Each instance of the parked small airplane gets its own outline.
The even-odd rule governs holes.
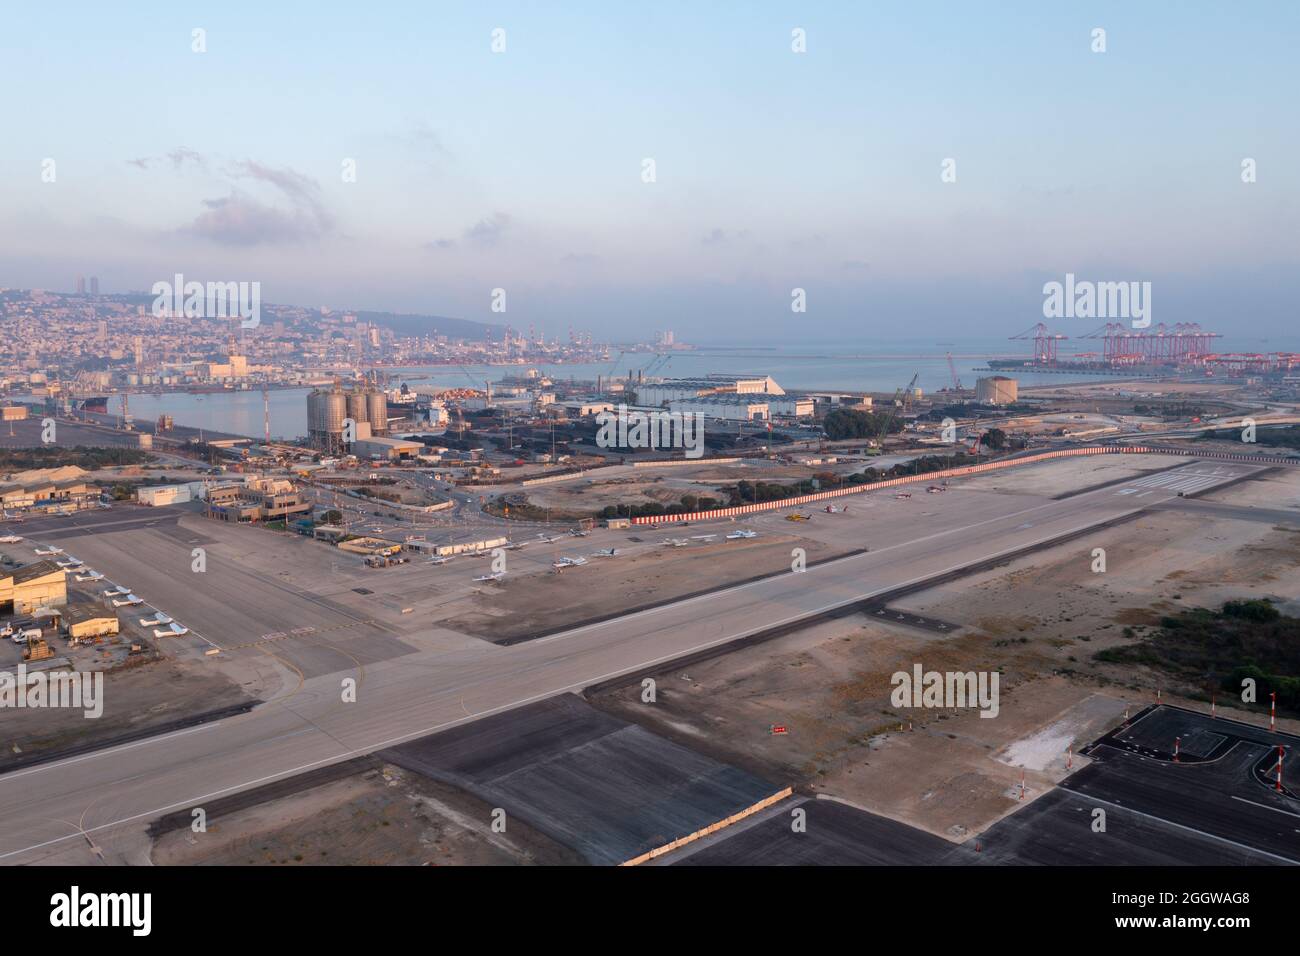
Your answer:
[[[129,594],[130,592],[129,588],[120,585],[104,591],[103,594],[106,597],[113,597],[118,595]]]
[[[154,627],[173,623],[173,619],[164,613],[158,612],[153,618],[139,618],[141,627]]]
[[[497,572],[475,577],[473,580],[477,582],[500,581],[504,576],[504,572]]]
[[[66,561],[56,561],[56,565],[61,568],[68,569],[73,569],[81,567],[85,563],[79,559],[74,558],[70,558]]]
[[[678,547],[684,547],[688,545],[688,541],[685,539],[676,538],[674,539],[668,539],[660,543],[665,546]]]
[[[912,497],[911,493],[897,493],[894,497],[897,499],[909,499]]]
[[[0,543],[12,544],[21,542],[24,539],[20,536],[9,534],[8,535],[0,536]]]
[[[569,531],[569,535],[576,537],[585,537],[589,535],[589,531],[578,529],[573,529]]]
[[[717,536],[717,534],[709,534],[705,535],[697,535],[691,536],[690,540],[709,541],[715,539]]]
[[[927,492],[932,494],[941,493],[947,489],[939,486],[932,485],[927,488]]]
[[[116,607],[129,606],[143,604],[143,599],[133,594],[128,594],[123,597],[113,599],[112,604]]]
[[[553,563],[553,567],[560,568],[571,566],[581,566],[587,564],[587,559],[582,557],[573,557],[563,556]]]
[[[756,531],[748,530],[738,530],[725,535],[728,540],[756,538],[758,536]]]
[[[103,574],[93,570],[85,569],[85,573],[75,575],[75,581],[80,582],[96,581],[103,578]]]
[[[618,552],[616,548],[611,547],[611,548],[599,550],[593,553],[593,556],[598,557],[616,557]]]
[[[189,629],[173,620],[168,627],[153,630],[155,638],[161,638],[179,636],[189,633]]]
[[[450,556],[445,556],[433,558],[430,563],[434,565],[440,565],[448,563],[454,559],[454,555],[448,555]]]
[[[55,547],[51,547],[47,549],[41,549],[39,548],[35,549],[35,554],[42,556],[50,556],[64,553],[62,549]]]

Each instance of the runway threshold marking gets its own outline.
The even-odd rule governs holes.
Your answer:
[[[299,629],[288,632],[272,632],[256,640],[222,647],[223,650],[234,650],[260,646],[265,644],[292,639],[303,639],[317,636],[330,632],[362,626],[375,625],[379,623],[376,619],[369,619],[362,621],[358,621],[321,628]]]

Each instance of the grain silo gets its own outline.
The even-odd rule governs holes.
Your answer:
[[[366,392],[367,419],[370,423],[372,435],[387,435],[388,427],[387,396],[383,390],[371,389]]]
[[[347,400],[340,390],[318,390],[308,393],[307,403],[309,442],[314,447],[333,454],[343,453],[343,422],[347,414]]]

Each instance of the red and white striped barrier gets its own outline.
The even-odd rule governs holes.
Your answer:
[[[893,478],[881,481],[772,501],[684,514],[643,516],[630,519],[634,525],[654,525],[713,520],[808,504],[843,496],[890,488],[923,481],[980,474],[991,471],[1060,458],[1104,454],[1164,454],[1266,464],[1296,463],[1295,460],[1225,452],[1167,448],[1135,445],[1099,445],[1095,446],[1045,452],[1023,457]]]

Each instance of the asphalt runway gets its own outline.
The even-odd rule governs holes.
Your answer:
[[[1058,501],[1003,492],[935,495],[925,506],[936,513],[935,523],[869,521],[857,527],[858,545],[872,550],[815,566],[802,573],[770,578],[504,648],[481,641],[453,641],[367,665],[357,701],[340,701],[339,672],[307,678],[288,703],[273,700],[242,716],[118,748],[0,775],[0,863],[96,860],[86,841],[91,838],[110,862],[139,859],[146,846],[144,825],[159,815],[308,770],[399,744],[617,677],[652,670],[664,663],[858,602],[1124,518],[1177,494],[1156,488],[1142,501],[1105,489]],[[175,562],[177,544],[161,538],[125,560],[139,563],[136,586],[143,592],[157,584],[159,603],[173,602],[178,620],[213,597],[200,592],[188,575],[143,568],[145,561]],[[249,621],[248,633],[258,635],[269,630],[259,613],[262,600],[292,601],[306,613],[321,613],[312,595],[265,591],[255,575],[234,568],[227,583],[215,585]],[[1227,467],[1236,478],[1255,473],[1252,465]],[[83,539],[102,542],[108,534]]]
[[[796,866],[945,865],[966,862],[967,849],[923,830],[831,800],[797,798],[785,801],[761,813],[755,822],[739,821],[698,847],[691,843],[664,860],[671,865],[698,866]],[[796,831],[794,811],[803,810],[802,832]]]
[[[598,865],[617,865],[729,817],[776,793],[780,787],[663,739],[641,728],[601,713],[574,695],[562,695],[380,752],[381,759],[455,785],[506,811],[508,817],[517,817]]]
[[[1117,804],[1101,801],[1058,787],[995,824],[980,837],[980,850],[974,862],[985,865],[1122,866],[1172,866],[1285,865],[1280,860]],[[1106,830],[1099,832],[1093,827],[1103,822]],[[1097,817],[1096,810],[1104,811],[1104,817]]]

